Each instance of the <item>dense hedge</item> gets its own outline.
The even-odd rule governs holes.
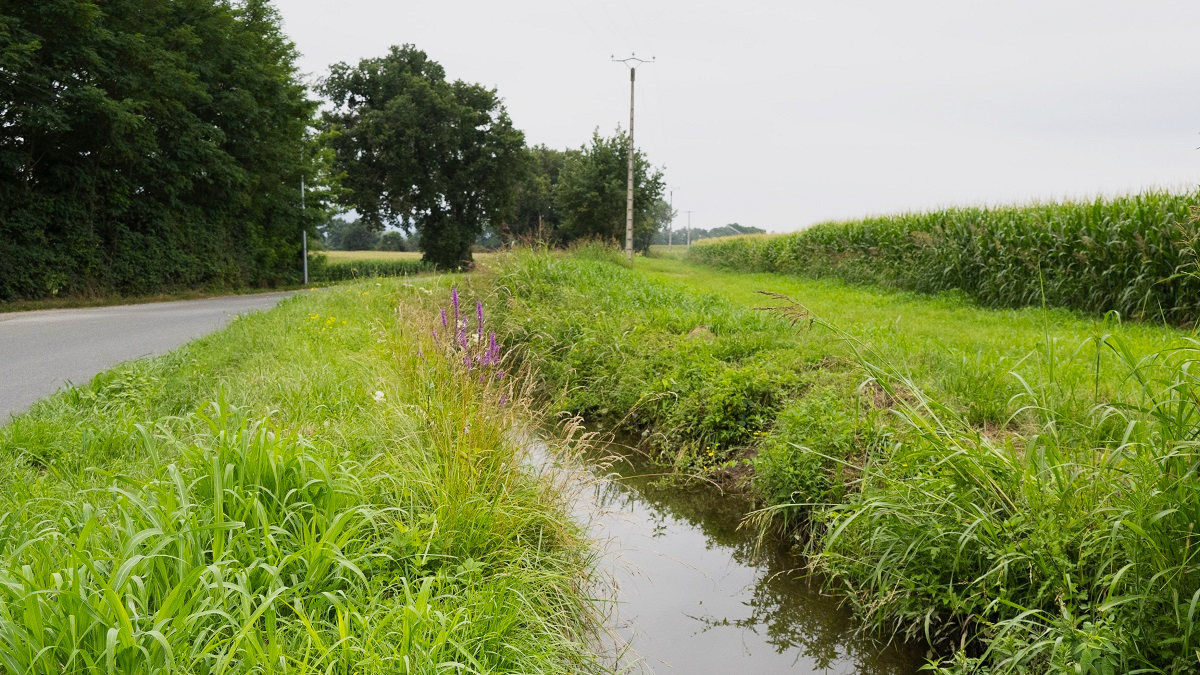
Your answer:
[[[316,109],[294,68],[295,50],[279,30],[279,17],[265,0],[161,2],[134,0],[39,0],[35,2],[7,2],[0,6],[0,159],[0,301],[77,294],[143,294],[179,288],[257,286],[299,280],[302,216],[298,209],[306,127]]]
[[[690,254],[692,260],[732,269],[837,277],[854,282],[876,283],[925,292],[959,289],[984,305],[1012,307],[1042,303],[1092,312],[1118,311],[1123,317],[1192,325],[1200,316],[1200,276],[1196,276],[1198,227],[1192,211],[1200,201],[1200,192],[1178,194],[1152,193],[1088,202],[990,208],[964,208],[824,224],[790,235],[734,237],[696,244]]]
[[[407,276],[432,271],[433,267],[418,258],[409,260],[371,260],[336,262],[331,263],[322,261],[312,266],[311,280],[315,282],[332,282],[374,277],[386,277]]]

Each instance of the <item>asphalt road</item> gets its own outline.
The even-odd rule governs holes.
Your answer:
[[[163,353],[224,326],[233,316],[251,311],[269,309],[291,293],[285,292],[106,307],[0,313],[0,424],[68,383],[84,383],[96,374],[121,362]]]

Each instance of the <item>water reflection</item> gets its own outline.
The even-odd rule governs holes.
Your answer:
[[[677,673],[869,673],[887,675],[915,672],[922,661],[913,650],[885,646],[853,637],[853,618],[794,571],[798,560],[777,547],[764,546],[757,551],[753,534],[737,527],[749,504],[709,486],[665,484],[654,477],[655,468],[626,458],[608,468],[605,480],[595,480],[579,494],[574,507],[577,515],[604,546],[604,570],[616,582],[610,620],[620,642],[630,650],[617,661],[634,672]]]

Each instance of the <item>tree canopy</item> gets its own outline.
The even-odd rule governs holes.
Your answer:
[[[561,169],[555,194],[555,202],[561,216],[559,235],[562,241],[590,238],[624,241],[626,214],[626,202],[628,134],[620,131],[610,137],[603,137],[595,131],[591,143],[566,158]],[[655,204],[661,200],[664,187],[662,171],[651,166],[642,151],[635,149],[634,176],[634,248],[640,251],[648,251],[656,229]]]
[[[298,211],[300,175],[312,171],[312,154],[305,151],[305,132],[316,108],[294,70],[294,46],[280,33],[278,17],[265,1],[183,0],[168,2],[149,0],[42,0],[26,2],[7,0],[0,5],[0,262],[0,300],[86,292],[146,293],[174,287],[261,285],[298,277],[301,229],[311,226]]]
[[[341,176],[342,204],[357,211],[365,222],[378,230],[390,226],[416,229],[425,260],[443,267],[457,267],[471,260],[471,247],[486,225],[501,222],[511,211],[524,145],[524,135],[514,127],[495,90],[459,80],[448,82],[443,67],[413,46],[392,47],[386,56],[361,60],[357,65],[336,64],[319,88],[333,106],[324,116],[325,138],[334,155],[334,166]]]

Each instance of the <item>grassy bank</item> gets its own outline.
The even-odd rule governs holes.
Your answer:
[[[930,642],[942,667],[959,672],[1129,672],[1180,672],[1197,667],[1196,613],[1200,589],[1193,525],[1200,517],[1200,490],[1195,487],[1196,382],[1185,365],[1195,355],[1185,333],[1091,319],[1056,310],[985,310],[963,301],[783,276],[721,274],[673,260],[647,260],[631,271],[595,249],[571,256],[523,255],[500,262],[494,280],[506,293],[504,328],[543,377],[543,395],[554,405],[641,437],[660,462],[690,473],[748,481],[770,506],[761,518],[801,534],[815,566],[825,570],[872,626]],[[754,293],[760,289],[782,292],[803,303],[804,308]],[[765,305],[791,313],[754,311]]]
[[[0,662],[9,673],[91,672],[575,672],[593,669],[585,647],[589,626],[583,590],[590,554],[553,490],[527,476],[509,431],[528,412],[495,364],[463,366],[461,347],[433,342],[429,331],[440,325],[432,298],[448,298],[448,289],[383,280],[315,291],[284,301],[275,311],[238,318],[230,327],[160,358],[132,363],[102,374],[89,384],[57,394],[0,429]]]
[[[790,235],[736,237],[696,243],[689,254],[692,260],[735,270],[837,278],[926,292],[958,290],[985,306],[1013,307],[1046,304],[1096,313],[1119,312],[1122,317],[1191,325],[1200,319],[1200,279],[1194,273],[1200,260],[1197,243],[1200,233],[1192,212],[1200,203],[1200,192],[1181,194],[1149,193],[1112,199],[1023,206],[954,209],[822,224]]]

